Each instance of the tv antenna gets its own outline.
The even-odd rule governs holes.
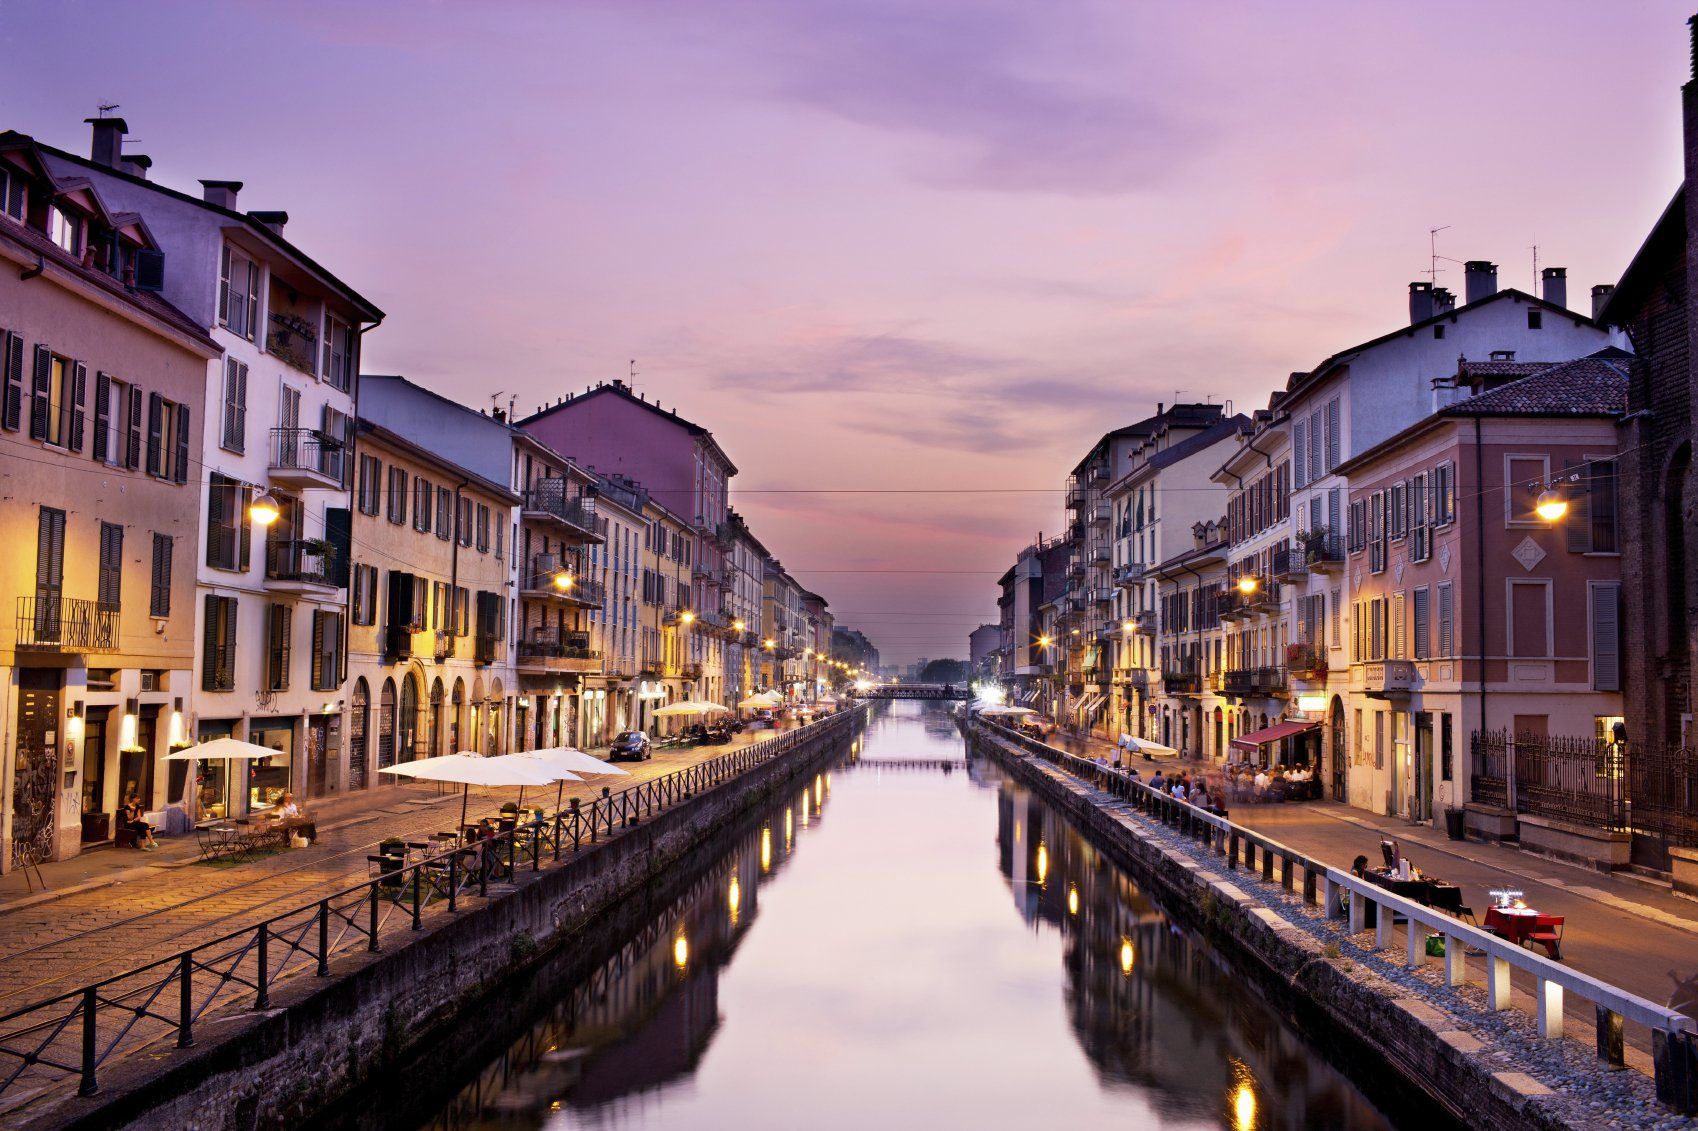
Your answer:
[[[98,117],[103,118],[111,111],[121,108],[120,104],[112,103],[102,103],[97,106],[98,112]]]
[[[1538,245],[1534,243],[1531,247],[1532,259],[1532,276],[1533,284],[1531,293],[1538,297],[1542,297],[1540,286],[1540,278],[1538,262]]]
[[[1437,264],[1442,258],[1451,263],[1457,261],[1438,255],[1436,248],[1436,238],[1437,234],[1448,229],[1451,225],[1429,228],[1430,260],[1428,274],[1432,285],[1436,290],[1437,274],[1440,269]]]

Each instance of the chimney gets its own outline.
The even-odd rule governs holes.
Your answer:
[[[1601,316],[1605,305],[1613,294],[1615,287],[1611,284],[1598,284],[1591,287],[1591,315],[1594,321],[1601,321]]]
[[[124,136],[127,132],[127,125],[124,119],[115,117],[108,118],[98,117],[84,120],[92,127],[91,159],[95,164],[114,169],[119,168],[122,158],[121,151]]]
[[[267,227],[275,235],[281,236],[288,221],[288,213],[284,211],[250,211],[247,216]]]
[[[204,180],[199,181],[203,187],[203,200],[210,204],[233,211],[237,205],[237,197],[243,182],[222,180]]]
[[[1448,288],[1440,287],[1435,287],[1433,291],[1434,315],[1445,314],[1455,310],[1455,296]]]
[[[1411,324],[1420,323],[1432,317],[1435,312],[1433,298],[1433,283],[1424,281],[1417,281],[1409,283],[1409,311]]]
[[[153,163],[149,156],[140,154],[124,156],[121,161],[120,170],[125,173],[140,179],[147,179],[148,171]]]
[[[1566,309],[1567,305],[1566,276],[1566,267],[1546,267],[1541,270],[1541,297],[1547,302]]]
[[[1470,304],[1495,294],[1497,290],[1497,266],[1489,261],[1466,261],[1465,266],[1465,285],[1464,298],[1465,304]]]

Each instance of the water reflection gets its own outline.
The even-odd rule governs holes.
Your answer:
[[[833,769],[798,785],[640,929],[537,1011],[536,1020],[499,1052],[462,1073],[457,1091],[433,1098],[416,1085],[403,1094],[369,1097],[355,1124],[444,1128],[717,1127],[1068,1127],[1377,1128],[1387,1125],[1361,1095],[1162,916],[1133,883],[1048,808],[981,760],[966,761],[959,737],[944,712],[899,704]],[[998,868],[985,856],[993,822]]]

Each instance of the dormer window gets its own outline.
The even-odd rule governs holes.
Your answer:
[[[23,222],[26,214],[26,180],[18,172],[0,165],[0,212],[18,222]]]
[[[351,389],[351,378],[354,361],[354,336],[350,325],[333,315],[326,314],[323,341],[323,379],[337,389],[345,392]]]
[[[227,244],[223,249],[219,296],[219,321],[221,325],[250,341],[256,338],[259,309],[259,266],[244,255]]]
[[[59,247],[74,256],[80,254],[82,243],[82,221],[77,217],[56,205],[49,208],[48,217],[48,236]]]

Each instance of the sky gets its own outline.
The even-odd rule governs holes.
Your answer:
[[[732,501],[788,570],[896,661],[965,654],[969,628],[995,617],[996,580],[1023,544],[1061,529],[1064,477],[1100,434],[1180,398],[1259,408],[1290,373],[1407,320],[1407,284],[1429,268],[1429,228],[1442,256],[1499,262],[1501,284],[1532,289],[1533,263],[1568,267],[1571,303],[1618,276],[1680,180],[1679,90],[1687,69],[1687,8],[1671,3],[1145,3],[1126,0],[561,0],[164,3],[0,0],[0,125],[85,154],[95,106],[116,102],[156,180],[192,192],[199,178],[243,180],[242,208],[288,210],[290,239],[388,312],[366,342],[365,371],[402,374],[474,406],[536,405],[635,370],[635,387],[711,430],[738,466]],[[1438,282],[1460,292],[1460,262],[1441,261]]]

